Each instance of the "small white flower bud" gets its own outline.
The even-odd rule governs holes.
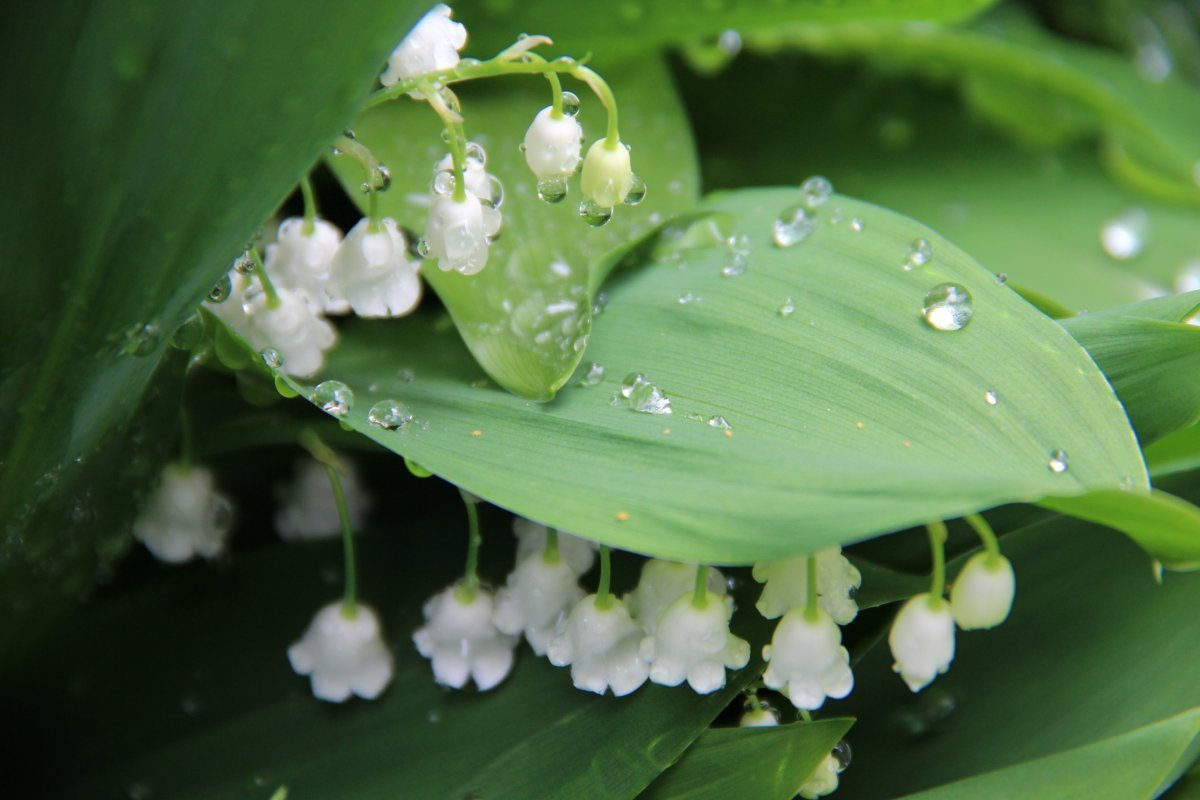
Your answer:
[[[703,608],[696,606],[690,594],[679,597],[662,612],[656,632],[642,640],[640,653],[643,659],[651,663],[650,680],[661,685],[676,686],[686,680],[691,688],[699,694],[708,694],[722,688],[726,682],[726,669],[739,669],[748,663],[750,656],[749,643],[728,631],[732,609],[726,598],[709,591]]]
[[[305,295],[313,307],[332,314],[345,313],[351,309],[347,302],[330,297],[326,291],[333,259],[342,240],[342,233],[337,227],[322,219],[314,219],[312,233],[306,232],[304,218],[294,217],[283,220],[278,229],[277,240],[266,247],[264,265],[268,274],[276,285]]]
[[[622,203],[629,194],[634,184],[634,178],[629,151],[623,143],[618,143],[615,148],[610,148],[607,143],[607,139],[598,139],[589,149],[583,164],[580,188],[584,197],[602,208],[609,208]]]
[[[314,459],[308,458],[297,463],[293,480],[285,486],[276,487],[276,496],[280,504],[274,518],[274,525],[281,538],[288,540],[314,539],[339,536],[341,532],[340,517],[332,487],[325,467]],[[359,530],[371,505],[371,499],[362,486],[357,471],[351,462],[343,459],[346,472],[340,476],[352,529]]]
[[[370,607],[358,603],[352,617],[346,614],[342,603],[338,601],[325,606],[316,615],[302,639],[289,647],[288,656],[293,669],[300,675],[310,675],[312,693],[319,699],[340,703],[348,699],[352,693],[368,701],[377,697],[390,682],[393,674],[393,656],[382,640],[378,617]]]
[[[980,553],[969,558],[957,577],[950,592],[950,604],[953,615],[960,628],[967,630],[992,628],[1003,622],[1010,612],[1015,592],[1015,576],[1010,562],[1004,556]]]
[[[547,654],[551,663],[557,666],[570,666],[573,683],[577,688],[599,694],[611,690],[618,697],[629,694],[641,686],[647,679],[649,666],[640,653],[641,630],[633,621],[628,610],[620,600],[612,597],[610,606],[603,608],[596,606],[597,595],[592,594],[581,599],[566,617],[559,622],[555,638],[548,645]]]
[[[401,80],[455,67],[460,62],[459,53],[467,42],[467,32],[465,26],[451,20],[452,9],[444,4],[436,4],[414,27],[389,56],[387,69],[379,76],[383,86],[390,86]],[[412,96],[421,98],[421,93],[413,92]]]
[[[208,559],[223,552],[225,539],[232,524],[232,506],[228,498],[216,491],[212,471],[202,467],[173,464],[164,469],[159,483],[133,525],[133,534],[159,560],[170,563],[183,563],[198,555]]]
[[[325,352],[336,343],[337,337],[333,327],[310,302],[306,296],[284,287],[275,287],[279,302],[274,306],[261,286],[250,285],[244,295],[245,322],[231,325],[258,353],[270,348],[277,350],[282,358],[281,371],[296,377],[308,377],[318,372],[323,364]]]
[[[439,268],[444,271],[453,270],[465,275],[472,275],[481,271],[487,264],[490,237],[499,231],[500,215],[495,209],[485,208],[478,197],[468,190],[462,200],[457,200],[451,195],[440,195],[435,197],[428,219],[425,236],[431,256],[436,258]]]
[[[384,318],[404,316],[416,308],[422,293],[422,285],[416,270],[417,264],[409,260],[407,241],[392,218],[384,218],[374,230],[368,218],[363,218],[348,233],[334,257],[327,291],[331,297],[345,301],[359,317]]]
[[[949,604],[942,598],[923,593],[910,598],[899,611],[889,634],[889,645],[895,661],[893,669],[898,673],[913,692],[919,691],[933,681],[936,676],[947,671],[954,657],[955,645],[955,623]]]
[[[574,117],[561,115],[556,119],[553,114],[553,107],[546,107],[538,113],[526,133],[524,140],[524,153],[527,164],[539,181],[567,178],[575,172],[580,163],[583,131],[580,124]]]
[[[848,695],[853,686],[853,676],[850,668],[848,651],[841,644],[841,631],[825,611],[819,609],[811,620],[803,609],[793,609],[785,614],[776,628],[771,644],[764,647],[762,656],[769,662],[763,677],[766,686],[784,692],[795,707],[810,710],[819,709],[827,697],[839,699]]]
[[[469,602],[459,597],[458,586],[452,585],[428,600],[423,610],[426,624],[414,633],[413,639],[421,655],[431,660],[436,683],[460,689],[472,678],[479,689],[485,691],[495,687],[509,674],[513,663],[513,650],[519,640],[517,636],[501,633],[492,623],[495,607],[491,593],[479,587]]]

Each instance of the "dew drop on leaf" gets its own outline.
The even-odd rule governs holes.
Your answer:
[[[340,419],[346,416],[352,407],[354,399],[353,391],[344,383],[334,380],[328,380],[317,385],[312,392],[311,399],[325,412]]]
[[[960,285],[952,283],[943,283],[936,286],[925,295],[922,313],[927,323],[937,331],[958,331],[965,327],[973,317],[973,305],[970,293]]]

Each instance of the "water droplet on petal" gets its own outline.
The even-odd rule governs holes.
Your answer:
[[[998,403],[998,396],[996,392],[990,390],[984,393],[984,399],[987,404],[995,407]]]
[[[805,204],[811,209],[819,207],[828,201],[833,192],[833,187],[830,181],[822,176],[811,176],[804,181],[801,186],[801,191],[804,197]]]
[[[448,196],[453,193],[455,185],[455,176],[453,172],[449,170],[438,170],[433,178],[432,187],[433,192],[439,195]]]
[[[965,327],[973,316],[973,306],[970,294],[964,287],[953,283],[944,283],[936,286],[925,295],[922,312],[927,323],[937,331],[957,331]]]
[[[590,200],[585,200],[580,203],[579,210],[579,216],[589,225],[593,227],[600,227],[608,223],[612,217],[614,210],[610,207],[603,207]]]
[[[344,383],[334,380],[327,380],[317,385],[314,389],[311,396],[312,401],[327,413],[340,419],[348,414],[353,404],[354,396],[352,390]]]
[[[561,96],[562,102],[562,111],[565,116],[570,117],[574,117],[579,113],[580,107],[580,100],[578,96],[572,92],[568,91],[563,91]]]
[[[631,177],[631,183],[630,188],[625,198],[622,202],[626,205],[635,206],[643,201],[647,192],[647,186],[644,180],[636,174]]]
[[[922,266],[929,262],[932,258],[932,248],[929,242],[924,239],[916,239],[911,242],[908,250],[906,260],[903,266],[906,271],[912,270],[913,268]]]
[[[212,303],[217,304],[225,302],[232,292],[232,280],[228,274],[224,274],[210,290],[207,296],[207,300]]]
[[[563,178],[559,176],[537,181],[537,194],[539,199],[544,202],[551,204],[556,204],[562,201],[566,196],[568,192],[568,182]]]
[[[1102,227],[1100,232],[1101,244],[1108,255],[1117,260],[1128,260],[1140,254],[1144,248],[1148,219],[1146,212],[1139,208],[1133,208],[1106,222]]]
[[[593,362],[586,373],[578,380],[577,385],[584,387],[594,386],[600,383],[604,378],[606,371],[604,367],[597,363]]]
[[[260,357],[263,363],[270,369],[277,370],[283,366],[284,360],[283,356],[280,351],[274,348],[266,348],[260,352]]]
[[[785,210],[773,223],[772,230],[772,238],[776,246],[783,248],[792,247],[807,238],[817,227],[817,220],[809,215],[807,211],[801,206],[796,206]]]
[[[795,313],[796,307],[791,297],[788,297],[784,302],[777,310],[778,315],[781,317],[788,317]]]
[[[1062,474],[1068,471],[1069,467],[1069,458],[1067,453],[1061,449],[1055,449],[1050,454],[1048,462],[1048,466],[1051,471],[1057,474]]]
[[[464,153],[465,159],[469,165],[476,166],[482,168],[486,166],[486,153],[483,147],[479,144],[475,142],[468,142],[465,146]]]
[[[368,422],[372,425],[389,431],[400,430],[406,430],[413,420],[413,415],[405,405],[397,400],[387,399],[375,403],[368,412]]]

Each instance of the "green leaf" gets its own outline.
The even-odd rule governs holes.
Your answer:
[[[441,690],[409,638],[421,622],[420,603],[455,578],[466,530],[461,514],[406,519],[406,536],[358,536],[360,599],[377,609],[396,659],[395,681],[377,701],[350,700],[344,707],[316,700],[288,664],[287,647],[301,636],[316,610],[336,597],[341,543],[270,544],[222,568],[141,566],[156,573],[139,588],[102,598],[50,633],[51,645],[0,687],[0,696],[18,739],[5,743],[13,768],[6,772],[6,791],[21,797],[100,797],[121,795],[138,783],[158,797],[261,800],[281,784],[295,797],[360,799],[385,797],[424,798],[632,798],[668,767],[762,668],[760,659],[730,677],[726,688],[706,696],[648,684],[626,698],[599,697],[573,688],[569,673],[520,648],[512,675],[489,693]],[[509,537],[486,535],[484,575],[497,580],[508,566]],[[748,603],[734,625],[761,633],[764,624]],[[485,512],[485,535],[509,518]],[[414,491],[416,479],[406,479],[399,491]],[[66,757],[72,769],[54,768]]]
[[[358,398],[344,422],[434,472],[506,508],[621,548],[683,560],[737,564],[782,557],[1005,503],[1123,485],[1147,488],[1144,468],[1125,414],[1092,362],[1063,329],[1030,307],[950,243],[911,220],[839,195],[828,202],[817,231],[795,248],[780,249],[770,241],[775,216],[801,199],[796,189],[727,193],[708,204],[725,226],[709,247],[660,252],[653,264],[621,273],[609,289],[610,306],[597,320],[589,357],[607,370],[598,386],[569,386],[551,405],[537,406],[476,382],[480,375],[451,334],[423,315],[396,326],[366,322],[348,325],[322,376],[347,382]],[[951,279],[973,294],[975,316],[961,332],[935,332],[921,317],[922,298],[931,287]],[[672,416],[641,414],[609,404],[624,375],[641,371],[672,399]],[[367,421],[371,405],[386,399],[402,400],[421,422],[406,431],[385,431]],[[748,236],[748,269],[739,277],[722,276],[734,257],[724,238]],[[901,269],[911,241],[928,238],[933,262],[910,272]],[[828,220],[833,209],[867,220],[862,234]],[[1056,474],[1047,464],[1057,448],[1069,453],[1070,469]],[[796,309],[789,317],[777,312],[790,296]],[[704,423],[720,414],[730,432]],[[307,397],[312,384],[295,384]]]
[[[1200,570],[1200,509],[1185,500],[1159,490],[1148,493],[1113,490],[1097,490],[1087,494],[1068,498],[1049,498],[1040,502],[1042,506],[1124,532],[1164,565],[1178,570]]]
[[[1200,426],[1194,426],[1161,439],[1144,450],[1149,467],[1156,478],[1200,469]]]
[[[571,374],[581,358],[590,333],[592,315],[589,273],[604,259],[656,225],[663,217],[688,209],[696,203],[698,178],[689,129],[664,64],[654,56],[604,72],[620,102],[623,141],[632,146],[634,170],[649,184],[648,199],[639,207],[620,207],[605,228],[592,229],[579,218],[577,180],[564,203],[552,206],[537,200],[535,180],[517,148],[536,112],[550,103],[546,82],[539,78],[514,78],[506,87],[490,87],[477,93],[462,91],[468,136],[485,145],[491,156],[487,168],[505,183],[504,225],[500,239],[492,246],[487,269],[470,278],[426,264],[421,273],[443,300],[461,334],[486,372],[507,389],[534,400],[550,400]],[[404,99],[371,109],[354,122],[355,135],[393,171],[392,189],[380,197],[381,211],[415,230],[424,230],[432,167],[446,154],[439,138],[440,120],[428,107]],[[597,101],[575,86],[585,100],[578,118],[588,136],[594,139],[604,130],[604,114]],[[361,199],[357,188],[364,178],[356,165],[334,157],[330,162],[348,190]]]
[[[731,797],[754,798],[758,800],[790,800],[853,724],[851,719],[828,719],[810,723],[785,725],[769,728],[743,728],[711,729],[700,736],[688,749],[681,760],[665,772],[640,796],[638,800],[725,800]]]
[[[125,497],[129,484],[113,485],[111,466],[130,432],[124,425],[139,406],[172,333],[189,315],[237,253],[359,106],[387,50],[398,41],[422,4],[371,2],[330,14],[315,0],[269,0],[249,6],[141,3],[23,5],[6,20],[3,77],[7,114],[20,124],[4,125],[0,146],[11,158],[0,208],[0,260],[11,266],[0,294],[0,340],[5,342],[0,394],[11,421],[0,428],[0,505],[7,547],[15,562],[38,561],[74,589],[126,542],[124,525],[69,513],[74,500],[93,492]],[[96,530],[104,531],[104,540],[92,545]]]
[[[1200,420],[1200,382],[1183,378],[1200,372],[1200,327],[1180,323],[1200,308],[1200,292],[1193,292],[1066,319],[1062,323],[1077,341],[1084,346],[1110,382],[1129,413],[1131,422],[1144,447],[1168,434],[1187,427]]]
[[[918,796],[924,798],[978,798],[1153,797],[1190,762],[1186,757],[1200,727],[1200,688],[1189,665],[1200,646],[1200,629],[1192,623],[1200,597],[1200,575],[1169,575],[1157,586],[1143,556],[1128,541],[1082,522],[1053,518],[1004,539],[1002,547],[1015,566],[1018,588],[1012,614],[1004,624],[990,631],[959,633],[954,664],[933,685],[914,696],[891,670],[892,657],[883,643],[855,667],[856,687],[849,699],[831,710],[859,716],[853,735],[854,763],[841,777],[839,796],[845,800]]]

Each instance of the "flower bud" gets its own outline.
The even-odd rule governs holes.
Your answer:
[[[950,595],[950,604],[953,615],[959,627],[965,630],[992,628],[1004,621],[1010,612],[1015,592],[1015,576],[1010,562],[1000,554],[980,553],[971,557],[964,566],[954,583]]]
[[[910,598],[901,609],[894,622],[888,640],[895,661],[893,669],[900,675],[913,692],[919,691],[948,669],[955,652],[955,622],[948,603],[942,598],[923,593]]]
[[[457,200],[451,195],[436,195],[430,211],[426,229],[426,240],[430,255],[436,259],[440,269],[444,271],[453,270],[465,275],[472,275],[481,271],[486,265],[488,257],[489,238],[498,232],[501,217],[495,209],[485,208],[478,197],[467,191],[463,199]]]
[[[466,45],[467,33],[465,26],[451,20],[452,9],[444,4],[437,4],[416,24],[389,56],[387,69],[379,76],[383,86],[390,86],[401,80],[455,67],[459,62],[459,51]],[[412,92],[413,96],[420,98],[420,93]]]
[[[544,181],[569,177],[578,168],[581,158],[581,141],[583,134],[581,126],[574,117],[562,115],[553,117],[553,107],[546,107],[538,113],[526,133],[524,141],[524,153],[527,164],[539,181]]]
[[[581,190],[585,198],[602,208],[610,208],[623,202],[633,188],[634,178],[628,149],[622,142],[611,148],[606,139],[600,139],[590,147],[583,164],[581,180]]]

